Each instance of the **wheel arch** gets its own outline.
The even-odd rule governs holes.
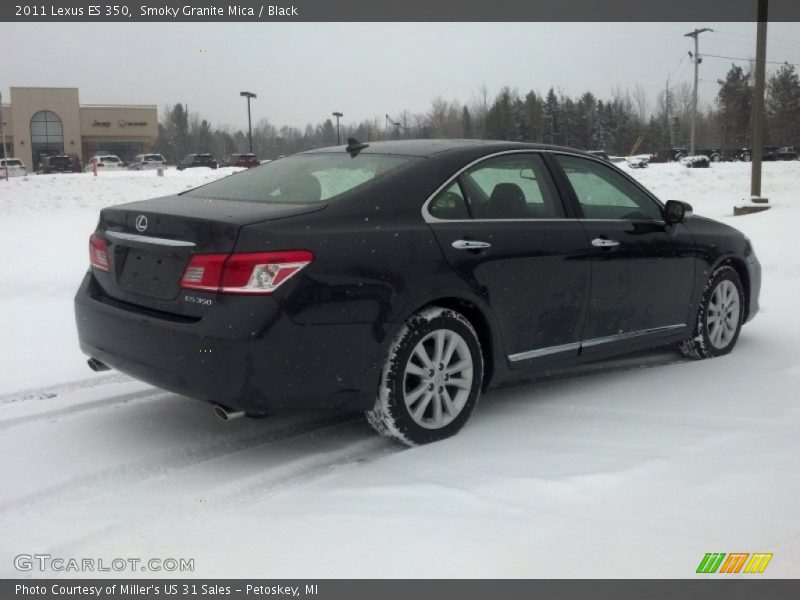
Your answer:
[[[729,266],[735,270],[740,279],[744,294],[744,313],[743,322],[746,322],[749,317],[750,305],[751,287],[750,276],[745,261],[741,258],[735,255],[727,255],[722,257],[715,263],[710,272],[712,274],[721,267],[725,266]]]
[[[420,300],[405,311],[398,328],[414,314],[425,308],[433,306],[439,306],[450,309],[463,315],[474,327],[478,336],[481,347],[484,363],[483,389],[487,389],[502,363],[502,341],[500,337],[499,329],[491,309],[483,302],[459,291],[447,290],[442,290]]]

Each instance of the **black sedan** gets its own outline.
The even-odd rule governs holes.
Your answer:
[[[104,208],[90,243],[91,266],[74,300],[80,344],[95,369],[115,368],[154,385],[212,403],[221,418],[306,409],[363,410],[377,431],[411,445],[453,436],[469,418],[483,389],[548,370],[671,343],[693,358],[717,357],[733,350],[741,328],[758,310],[760,267],[749,241],[734,228],[695,215],[684,201],[662,202],[621,170],[586,152],[523,143],[426,140],[362,144],[352,139],[347,147],[321,149],[287,157],[174,196]]]

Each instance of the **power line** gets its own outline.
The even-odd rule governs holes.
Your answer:
[[[714,33],[742,37],[746,37],[752,39],[756,39],[757,35],[731,32],[724,31],[720,30],[715,30]],[[770,35],[770,40],[773,41],[783,42],[793,44],[798,44],[798,39],[777,38]]]
[[[703,53],[701,56],[704,57],[711,57],[720,59],[735,60],[751,62],[755,62],[755,58],[748,58],[734,57]],[[791,63],[787,61],[764,61],[768,64],[772,64],[781,65],[787,64],[796,67],[800,67],[800,64],[796,63]]]

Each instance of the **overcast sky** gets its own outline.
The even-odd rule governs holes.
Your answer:
[[[0,56],[4,56],[0,82],[5,101],[10,86],[78,86],[82,103],[168,104],[182,102],[214,123],[246,126],[245,100],[238,96],[242,89],[259,94],[253,105],[253,122],[266,117],[273,123],[300,127],[323,120],[334,110],[342,111],[347,124],[389,113],[395,118],[404,107],[414,112],[426,111],[435,96],[469,102],[484,83],[492,96],[505,84],[523,93],[533,88],[544,94],[551,85],[573,96],[587,90],[604,98],[616,85],[625,88],[639,83],[651,94],[651,106],[670,75],[672,85],[693,80],[688,54],[693,42],[682,35],[696,27],[710,27],[718,31],[701,35],[701,53],[747,58],[755,55],[755,23],[509,23],[487,24],[432,23],[256,24],[216,23],[103,24],[1,23],[0,28]],[[800,23],[770,23],[768,60],[800,63]],[[724,76],[732,61],[709,57],[701,64],[700,100],[711,102],[717,90],[716,79]]]

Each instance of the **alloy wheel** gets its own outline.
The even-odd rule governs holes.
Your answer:
[[[458,417],[468,401],[473,384],[474,372],[473,360],[468,345],[462,336],[450,329],[439,329],[430,333],[418,342],[408,358],[404,373],[403,387],[405,404],[412,419],[420,426],[427,429],[439,429],[445,427]]]
[[[725,349],[735,337],[740,317],[740,301],[738,289],[732,281],[724,278],[715,288],[710,299],[707,314],[708,339],[716,349]]]

